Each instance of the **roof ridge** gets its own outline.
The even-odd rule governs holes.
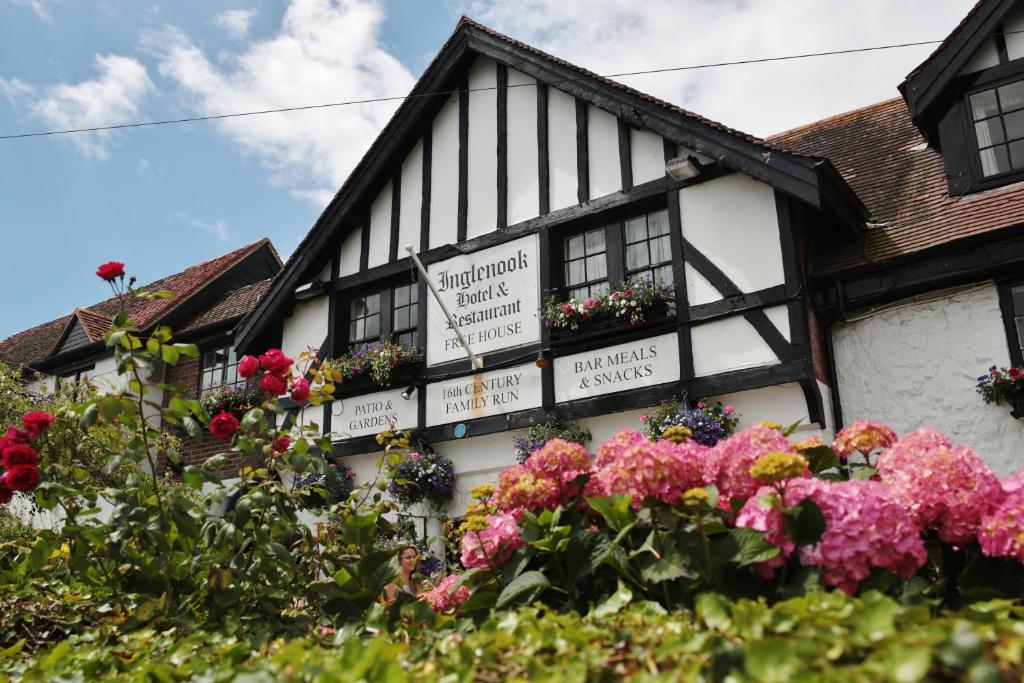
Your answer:
[[[790,135],[807,129],[814,128],[833,121],[841,119],[855,113],[866,111],[896,102],[901,102],[904,100],[899,95],[889,99],[858,107],[832,115],[788,129],[771,134],[765,139],[772,140]]]

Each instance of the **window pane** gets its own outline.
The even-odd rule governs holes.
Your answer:
[[[585,265],[583,259],[580,260],[572,261],[566,264],[566,285],[575,285],[585,281],[586,279]]]
[[[409,286],[408,290],[409,294],[409,304],[418,304],[418,291],[419,287],[415,282]]]
[[[365,338],[369,339],[378,337],[380,333],[380,315],[374,315],[367,318],[365,324],[366,325],[365,332]]]
[[[586,246],[586,252],[588,255],[606,251],[605,250],[605,233],[603,228],[591,231],[585,234]]]
[[[365,299],[363,298],[353,299],[350,306],[350,318],[353,319],[365,316],[366,312]]]
[[[1001,145],[980,151],[983,174],[989,176],[1008,171],[1009,165],[1007,151],[1005,146]]]
[[[591,256],[586,259],[586,270],[587,280],[604,279],[607,275],[606,259],[603,253],[596,256]]]
[[[590,286],[590,296],[598,296],[606,294],[610,291],[610,287],[609,283],[605,282],[599,282],[601,283],[596,283]]]
[[[1009,145],[1011,166],[1015,169],[1024,168],[1024,140],[1018,140],[1020,141],[1013,142]]]
[[[988,90],[972,95],[970,98],[971,107],[974,119],[977,120],[998,114],[998,110],[995,92],[994,90]]]
[[[976,123],[975,125],[978,142],[979,147],[988,147],[1004,141],[1003,132],[1000,117],[996,117]]]
[[[1012,288],[1011,293],[1013,304],[1015,314],[1024,317],[1024,285],[1020,285]]]
[[[366,297],[366,308],[368,314],[375,314],[380,312],[380,293]]]
[[[1019,317],[1015,319],[1018,337],[1020,341],[1021,348],[1024,349],[1024,317]]]
[[[412,307],[405,307],[395,312],[395,318],[393,327],[396,329],[402,329],[414,326],[413,325],[412,314]]]
[[[641,242],[627,246],[626,259],[626,266],[628,270],[633,270],[647,266],[650,262],[648,255],[648,244],[645,240]]]
[[[648,228],[650,236],[665,235],[669,234],[669,227],[668,214],[667,209],[650,214],[648,217]]]
[[[582,287],[578,288],[571,289],[569,293],[570,299],[585,300],[589,295],[589,287]]]
[[[672,266],[666,265],[655,269],[655,282],[659,284],[666,284],[671,286],[674,285]]]
[[[665,236],[652,240],[651,245],[651,263],[657,263],[671,260],[671,245],[669,236]]]
[[[584,256],[584,237],[580,235],[569,237],[566,241],[567,246],[566,251],[566,259],[576,259]]]
[[[1003,113],[1024,107],[1024,81],[1018,81],[1013,83],[998,87],[999,99]]]
[[[653,281],[654,276],[653,271],[649,270],[643,270],[630,275],[629,281],[637,283],[644,281],[649,282]]]
[[[394,288],[394,305],[395,307],[407,305],[409,302],[409,292],[410,288],[406,286]]]
[[[1024,109],[1007,115],[1003,119],[1005,128],[1006,140],[1014,140],[1024,138]]]
[[[645,217],[639,218],[627,221],[625,225],[626,237],[627,245],[645,240],[647,237],[647,226]]]
[[[352,321],[350,328],[350,339],[353,341],[362,340],[365,336],[365,318],[359,318]]]

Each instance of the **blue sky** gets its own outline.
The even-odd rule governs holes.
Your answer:
[[[910,1],[760,0],[756,3],[697,0],[521,0],[393,0],[258,0],[146,2],[134,0],[0,0],[0,135],[404,94],[465,12],[512,35],[602,73],[944,37],[970,7],[971,0]],[[377,104],[209,123],[163,126],[102,136],[85,135],[0,141],[0,233],[4,240],[0,285],[0,339],[106,297],[107,289],[92,273],[100,262],[120,259],[143,283],[267,236],[286,259],[396,105]],[[929,52],[921,48],[861,56],[632,78],[630,84],[747,131],[763,135],[897,95],[895,84]]]

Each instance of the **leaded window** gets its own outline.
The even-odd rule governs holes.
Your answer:
[[[600,228],[566,238],[564,242],[564,257],[565,284],[569,291],[570,298],[583,299],[609,291],[608,268],[606,255],[607,249],[605,228]]]
[[[237,375],[238,360],[234,348],[229,346],[213,350],[207,351],[203,354],[201,369],[200,390],[203,391],[227,385],[245,384],[245,380]]]
[[[381,295],[379,292],[352,299],[350,306],[349,329],[349,342],[354,343],[377,340],[381,333]]]
[[[985,178],[1024,168],[1024,79],[978,92],[969,96],[969,106],[978,147],[981,170]]]

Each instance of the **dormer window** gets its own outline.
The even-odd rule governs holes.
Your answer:
[[[1024,169],[1024,80],[1018,80],[969,95],[969,107],[975,132],[982,175],[986,178]]]

